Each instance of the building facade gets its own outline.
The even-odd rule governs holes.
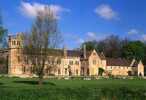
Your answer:
[[[97,53],[96,50],[90,51],[86,51],[86,47],[83,47],[85,48],[81,51],[75,50],[67,50],[66,48],[60,49],[50,49],[51,53],[47,54],[48,58],[46,61],[45,75],[47,76],[51,75],[56,76],[98,76],[99,74],[99,68],[105,69],[104,70],[104,75],[127,76],[133,75],[138,76],[144,76],[144,66],[142,62],[140,61],[133,60],[131,61],[124,59],[119,58],[117,59],[110,58],[106,58],[103,53]],[[22,53],[23,45],[22,37],[21,34],[18,34],[18,35],[14,37],[10,36],[9,38],[8,59],[8,74],[14,76],[29,76],[27,77],[35,75],[34,74],[32,70],[33,69],[31,65],[31,63],[25,54]],[[48,67],[52,65],[54,66],[52,67]]]

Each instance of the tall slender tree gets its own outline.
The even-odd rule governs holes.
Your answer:
[[[39,84],[41,85],[43,81],[43,77],[45,73],[44,69],[45,70],[47,66],[45,65],[48,60],[48,56],[49,52],[48,48],[56,48],[60,42],[61,41],[60,37],[61,37],[59,30],[58,32],[58,27],[57,20],[54,14],[50,9],[49,7],[45,7],[45,10],[42,12],[38,12],[38,14],[34,23],[31,30],[30,34],[27,34],[24,39],[24,51],[30,61],[36,75],[38,75],[39,80]]]
[[[7,47],[7,43],[6,39],[8,30],[3,27],[2,16],[1,11],[0,13],[0,48],[4,48]]]

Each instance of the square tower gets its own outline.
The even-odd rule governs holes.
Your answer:
[[[8,62],[9,60],[8,65],[8,74],[11,75],[17,75],[22,74],[22,56],[23,58],[22,53],[22,43],[23,45],[22,40],[22,35],[23,37],[22,33],[19,33],[15,36],[9,36],[8,44],[9,48],[9,56],[8,60],[9,58]]]

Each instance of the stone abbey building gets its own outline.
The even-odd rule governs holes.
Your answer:
[[[50,49],[51,53],[48,54],[48,60],[46,60],[46,66],[54,65],[52,66],[54,67],[46,67],[45,71],[45,75],[61,76],[98,76],[99,71],[99,67],[100,68],[104,69],[104,75],[127,76],[133,75],[134,76],[144,76],[144,66],[142,62],[143,61],[137,61],[133,59],[132,61],[124,59],[118,58],[119,59],[110,58],[106,58],[103,53],[97,53],[95,50],[91,51],[86,51],[86,49],[85,47],[83,51],[72,50],[68,50],[64,48],[62,49]],[[9,41],[8,39],[9,44],[9,48],[2,53],[4,55],[8,55],[4,57],[7,58],[8,58],[8,66],[7,68],[3,68],[4,66],[1,68],[7,70],[8,74],[12,76],[27,77],[29,77],[34,76],[34,72],[33,74],[32,71],[31,63],[27,57],[27,56],[22,53],[22,47],[23,49],[21,35],[19,34],[15,36],[9,36]]]

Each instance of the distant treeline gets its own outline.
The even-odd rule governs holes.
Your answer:
[[[81,49],[83,49],[83,45],[86,44],[86,49],[90,51],[91,50],[95,49],[98,52],[102,52],[104,53],[106,57],[119,58],[119,57],[122,58],[130,59],[131,61],[131,59],[142,60],[145,65],[146,65],[146,43],[143,42],[139,40],[140,41],[133,41],[126,38],[124,39],[119,38],[118,36],[112,35],[110,36],[109,36],[102,40],[98,41],[95,40],[93,41],[84,42],[81,46]]]

